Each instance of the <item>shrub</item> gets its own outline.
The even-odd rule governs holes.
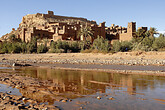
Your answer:
[[[33,37],[30,43],[27,44],[27,52],[30,53],[36,53],[37,51],[37,39]]]
[[[143,37],[138,37],[136,38],[132,38],[132,40],[130,41],[132,44],[136,43],[140,43],[143,39]]]
[[[152,47],[153,41],[156,39],[152,37],[145,37],[142,41],[141,43],[145,46]]]
[[[35,44],[31,43],[28,43],[27,46],[27,53],[36,53],[37,52],[37,48]]]
[[[37,53],[46,53],[48,50],[48,48],[46,47],[47,46],[42,44],[38,46],[37,49]]]
[[[134,45],[132,50],[139,51],[139,50],[144,51],[151,51],[152,49],[152,47],[150,47],[141,43],[138,43],[134,44]]]
[[[58,49],[63,49],[65,54],[66,53],[67,53],[68,48],[69,50],[69,46],[68,42],[64,41],[62,41],[61,46],[62,47]],[[58,44],[58,43],[57,42],[57,44]]]
[[[121,51],[123,52],[128,51],[132,49],[132,45],[131,42],[126,41],[122,41],[121,44],[120,52]]]
[[[94,40],[92,47],[92,49],[98,50],[101,51],[109,52],[110,48],[110,45],[108,40],[103,38],[104,37],[99,37],[98,35],[98,38]]]
[[[127,41],[120,41],[122,42],[117,41],[115,43],[114,41],[113,47],[112,47],[115,52],[119,52],[119,51],[123,52],[128,51],[132,49],[132,43]]]
[[[49,53],[66,53],[69,48],[69,46],[68,42],[59,40],[55,42],[51,42],[50,49],[49,48]]]
[[[27,52],[27,44],[24,42],[22,42],[21,45],[22,52],[25,53]]]
[[[68,53],[73,52],[80,52],[81,48],[81,42],[70,42],[58,40],[59,41],[53,42],[51,42],[49,52],[52,53],[50,52],[55,53],[57,52],[58,53],[64,52],[62,53],[66,53],[70,52]]]
[[[12,53],[21,53],[22,51],[20,43],[12,43]]]
[[[142,39],[138,38],[138,41],[136,37],[136,41],[135,39],[131,41],[132,45],[132,50],[140,51],[138,50],[147,51],[153,51],[153,49],[152,45],[155,39],[156,38],[150,37],[146,37]]]
[[[0,53],[8,53],[7,44],[7,42],[4,42],[1,44]]]
[[[160,49],[165,48],[165,37],[163,36],[159,36],[161,37],[156,38],[154,42],[153,43],[152,48],[153,46],[154,50],[156,50]]]
[[[56,48],[56,46],[57,42],[52,41],[50,44],[50,49]]]
[[[80,44],[79,42],[70,42],[69,47],[69,48],[71,51],[72,52],[80,52],[81,49]]]
[[[90,40],[86,40],[88,41],[81,41],[80,44],[81,50],[83,50],[90,49],[92,44]]]
[[[113,44],[112,48],[115,52],[119,52],[121,48],[121,43],[119,41],[115,41]]]
[[[3,43],[2,52],[5,53],[11,53],[12,51],[12,43],[6,42]]]
[[[12,43],[8,42],[3,42],[0,47],[0,53],[18,53],[22,52],[21,45],[21,43],[17,42]]]

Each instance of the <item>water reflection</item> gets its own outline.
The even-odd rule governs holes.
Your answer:
[[[84,71],[79,71],[63,70],[59,70],[44,68],[23,68],[16,71],[22,71],[23,74],[24,72],[26,76],[28,76],[41,79],[42,80],[46,80],[53,81],[51,82],[55,85],[61,85],[59,86],[54,88],[52,87],[56,92],[65,94],[68,93],[76,94],[77,96],[73,95],[75,96],[71,98],[76,98],[80,96],[88,95],[93,94],[97,92],[104,93],[106,92],[106,88],[108,87],[112,90],[122,90],[126,92],[131,95],[142,94],[146,91],[149,90],[153,90],[157,87],[160,86],[164,86],[165,81],[165,77],[153,76],[137,75],[133,75],[113,74],[104,72]]]
[[[38,81],[32,86],[28,86],[25,88],[20,88],[19,91],[22,95],[28,98],[33,99],[39,103],[48,102],[48,104],[53,104],[62,107],[66,109],[74,109],[74,107],[77,109],[75,105],[84,105],[82,104],[77,104],[78,101],[86,102],[90,102],[88,105],[84,104],[85,107],[89,109],[94,109],[96,110],[114,108],[114,110],[118,110],[122,109],[130,110],[134,109],[139,110],[144,110],[149,109],[147,110],[155,109],[164,110],[165,98],[165,77],[159,76],[132,75],[116,74],[104,72],[88,71],[81,71],[63,70],[44,68],[25,67],[27,68],[16,68],[13,70],[0,70],[1,73],[10,73],[22,75],[40,79],[42,81]],[[64,99],[66,98],[75,99],[71,102],[65,103],[61,103],[56,100]],[[114,97],[116,100],[108,100],[109,97]],[[95,97],[100,96],[103,98],[99,100]],[[42,84],[43,82],[48,84]],[[28,78],[31,79],[33,78]]]
[[[3,92],[1,93],[6,93],[13,95],[18,95],[18,96],[22,95],[17,88],[13,88],[4,84],[0,84],[0,93]],[[9,91],[13,91],[10,93],[9,92]]]

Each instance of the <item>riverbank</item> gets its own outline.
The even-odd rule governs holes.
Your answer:
[[[0,62],[6,64],[13,65],[13,63],[16,63],[24,65],[30,65],[35,66],[52,68],[59,69],[81,70],[101,71],[117,73],[132,74],[138,74],[155,75],[159,75],[164,76],[165,74],[165,52],[140,52],[136,51],[138,52],[120,52],[115,54],[111,54],[91,53],[64,53],[48,54],[50,53],[42,54],[1,54],[0,57]]]
[[[9,66],[10,69],[6,72],[2,71],[0,75],[0,84],[5,84],[10,87],[19,89],[22,94],[21,96],[12,95],[11,91],[4,93],[0,93],[0,107],[6,109],[18,109],[22,108],[27,109],[58,109],[65,106],[65,102],[66,103],[73,103],[73,107],[74,106],[80,102],[71,99],[66,96],[79,97],[82,95],[73,93],[75,94],[69,92],[65,94],[60,93],[61,88],[65,88],[64,83],[54,83],[58,80],[42,80],[24,75],[23,71],[21,76],[20,73],[14,73],[15,69],[19,69],[21,65],[22,66],[30,66],[34,67],[46,68],[47,72],[56,69],[56,70],[60,69],[65,70],[77,70],[75,71],[81,70],[88,74],[88,71],[93,71],[91,72],[96,73],[99,71],[104,71],[100,73],[102,74],[105,72],[115,73],[130,74],[141,74],[138,76],[144,75],[165,76],[165,52],[127,52],[123,53],[110,54],[90,53],[70,53],[48,54],[1,54],[0,57],[1,67],[4,66],[4,67]],[[71,84],[67,87],[74,87],[70,90],[77,88],[79,86]],[[104,84],[103,82],[88,81],[94,83]],[[78,105],[76,108],[82,109],[83,107]],[[96,98],[98,96],[94,96],[95,97],[92,99],[101,100]],[[28,72],[30,72],[28,67],[26,67]],[[41,76],[45,77],[42,72]],[[88,104],[88,101],[83,103]],[[67,105],[67,107],[72,107],[72,106]],[[10,74],[10,70],[13,74]],[[49,104],[45,103],[49,101]],[[108,95],[106,94],[104,97]],[[106,97],[106,101],[108,100]],[[60,105],[63,104],[64,102],[64,105]]]
[[[51,54],[53,53],[39,54],[1,54],[0,57],[0,62],[8,62],[8,63],[12,62],[23,63],[51,63],[72,64],[104,64],[104,65],[108,64],[127,65],[154,65],[165,66],[165,52],[141,52],[137,51],[135,52],[121,52],[113,54],[109,53],[110,54],[92,53],[59,53]]]
[[[60,96],[60,93],[56,92],[57,91],[53,88],[57,88],[62,85],[52,85],[54,84],[50,81],[46,80],[40,80],[36,78],[29,77],[22,74],[16,74],[18,73],[13,74],[9,73],[2,73],[1,71],[0,78],[0,84],[4,84],[8,86],[19,90],[19,92],[23,95],[13,95],[13,89],[10,91],[6,91],[5,93],[1,92],[0,93],[0,109],[5,110],[14,110],[27,109],[38,110],[42,109],[53,110],[59,110],[59,108],[58,107],[53,105],[54,104],[47,104],[45,103],[49,101],[55,102],[53,101],[65,102],[63,101],[67,102],[72,101],[66,98],[64,98]],[[1,85],[0,87],[1,89]]]

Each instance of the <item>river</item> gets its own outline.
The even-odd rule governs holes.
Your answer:
[[[60,85],[53,88],[54,93],[56,93],[61,96],[72,100],[72,101],[64,103],[55,100],[50,97],[46,96],[45,97],[40,94],[35,94],[39,96],[34,96],[34,94],[25,94],[26,90],[22,91],[8,87],[5,85],[0,84],[0,92],[10,91],[17,95],[25,95],[29,98],[41,97],[38,100],[43,103],[48,104],[52,104],[59,107],[63,110],[75,110],[79,109],[92,110],[164,110],[165,106],[165,76],[139,75],[128,75],[124,74],[112,73],[92,71],[82,71],[66,70],[54,69],[34,67],[28,67],[24,68],[20,68],[10,69],[1,68],[1,73],[7,72],[7,73],[23,75],[26,76],[40,79],[41,80],[47,80],[51,81],[51,83],[55,85]],[[52,97],[56,97],[56,94],[55,95]]]

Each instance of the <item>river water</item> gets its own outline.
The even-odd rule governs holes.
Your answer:
[[[61,109],[68,110],[76,110],[80,108],[88,110],[165,110],[165,77],[161,76],[133,75],[118,74],[102,72],[92,71],[82,71],[64,70],[41,68],[27,67],[29,68],[22,68],[11,70],[10,71],[12,74],[19,73],[19,74],[24,73],[24,75],[35,78],[39,78],[41,80],[48,80],[55,84],[61,85],[55,91],[61,94],[61,96],[66,97],[73,100],[70,102],[64,103],[56,101],[52,101],[50,96],[50,103],[48,99],[46,102],[48,104],[53,104],[60,107]],[[0,91],[1,92],[5,91],[4,89]],[[99,95],[100,99],[97,98]],[[4,71],[9,71],[8,69]],[[5,85],[0,85],[1,87]]]

